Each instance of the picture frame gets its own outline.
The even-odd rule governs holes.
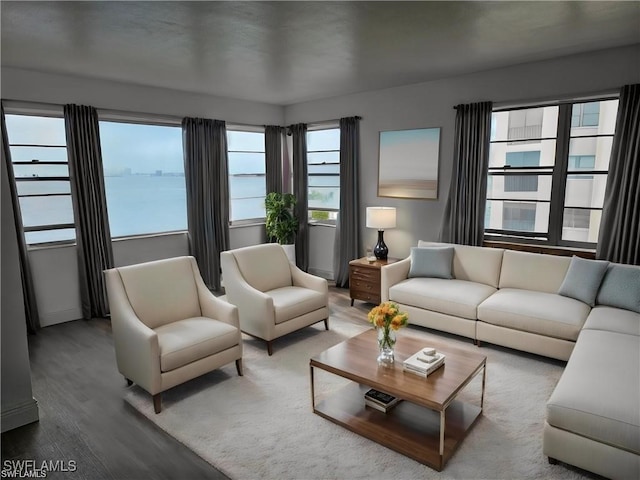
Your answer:
[[[379,137],[378,193],[378,197],[386,197],[416,199],[438,199],[438,177],[440,150],[440,139],[441,127],[402,130],[381,131]]]

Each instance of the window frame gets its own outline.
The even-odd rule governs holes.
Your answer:
[[[340,208],[313,208],[309,206],[307,201],[307,223],[310,225],[319,225],[336,227],[337,223],[337,218],[340,213]],[[340,144],[336,150],[309,150],[307,145],[307,169],[311,165],[321,165],[319,164],[309,164],[309,153],[321,153],[338,152],[338,162],[324,163],[322,165],[338,165],[338,173],[307,173],[307,196],[310,188],[309,179],[314,176],[323,177],[338,177],[338,191],[340,188]],[[335,123],[329,124],[325,124],[308,127],[307,134],[313,132],[328,130],[337,130],[340,134],[340,127],[339,123]],[[326,219],[312,219],[313,212],[328,212],[330,218]]]
[[[266,197],[266,170],[266,134],[265,127],[252,126],[248,125],[239,125],[227,124],[226,130],[227,134],[227,158],[229,158],[229,153],[233,151],[229,149],[228,132],[230,131],[256,133],[261,133],[263,136],[263,151],[259,152],[253,151],[249,151],[233,150],[234,153],[263,153],[265,162],[265,174],[234,174],[228,173],[229,197],[229,227],[238,227],[264,224],[266,221],[266,213],[264,217],[259,217],[235,220],[231,220],[232,214],[232,203],[233,199],[231,195],[231,177],[263,177],[265,184],[265,199]],[[261,198],[259,197],[244,197],[247,198]]]
[[[589,135],[571,135],[571,128],[597,128],[597,126],[571,126],[573,105],[579,104],[583,106],[589,103],[619,100],[619,95],[612,94],[586,99],[573,99],[564,101],[526,105],[514,107],[504,107],[494,108],[492,113],[507,112],[533,108],[558,107],[558,119],[556,137],[536,137],[533,141],[553,140],[556,142],[554,166],[524,167],[487,167],[487,177],[503,175],[538,175],[551,177],[551,191],[549,200],[536,199],[536,203],[549,203],[549,220],[546,232],[525,232],[503,229],[484,228],[485,242],[518,242],[528,244],[576,248],[595,250],[597,243],[562,239],[564,210],[569,208],[592,211],[602,211],[603,207],[577,207],[565,204],[567,181],[573,175],[608,175],[608,170],[589,169],[573,171],[569,171],[569,153],[571,139],[613,137],[616,133],[597,133]],[[525,139],[521,142],[507,138],[503,140],[494,140],[489,143],[522,144],[531,143],[533,139]],[[527,202],[529,199],[497,198],[490,198],[487,191],[486,201],[494,200]],[[543,233],[547,238],[539,238]]]
[[[66,153],[66,161],[38,161],[36,165],[65,165],[68,172],[66,176],[50,176],[30,178],[15,177],[14,165],[34,165],[34,161],[16,161],[11,158],[11,167],[13,171],[13,181],[18,199],[30,197],[46,197],[50,196],[63,197],[69,197],[72,207],[71,213],[73,218],[73,223],[63,223],[28,226],[24,226],[24,218],[21,218],[25,243],[28,249],[35,249],[56,246],[75,245],[77,241],[77,231],[73,206],[72,189],[70,177],[68,154],[68,148],[65,137],[65,145],[60,145],[16,143],[11,143],[11,138],[8,131],[8,148],[15,147],[48,148],[64,148]],[[64,125],[64,116],[62,107],[38,104],[24,105],[19,102],[4,102],[5,115],[44,118],[52,118],[61,119]],[[18,182],[26,182],[33,181],[53,181],[69,182],[69,193],[33,194],[18,194]],[[68,229],[74,230],[73,239],[53,240],[43,242],[29,243],[26,234],[32,232],[42,232],[54,230],[65,230]],[[22,208],[19,213],[22,215]]]

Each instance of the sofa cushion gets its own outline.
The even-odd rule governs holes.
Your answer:
[[[617,264],[610,264],[605,275],[599,290],[597,298],[597,304],[600,304],[625,309],[640,313],[640,266],[636,266]]]
[[[573,256],[563,282],[558,292],[561,295],[573,298],[581,301],[591,306],[594,306],[599,287],[610,263],[606,261],[587,260],[576,256]]]
[[[505,250],[503,257],[499,288],[511,288],[551,293],[557,293],[565,277],[571,261],[570,257],[565,257],[542,254]]]
[[[317,291],[300,287],[290,286],[267,291],[266,294],[272,297],[275,313],[275,323],[278,324],[322,308],[326,306],[326,300],[325,295]]]
[[[452,279],[452,264],[454,251],[453,247],[412,247],[410,253],[411,263],[408,278],[421,277],[429,277],[447,279]]]
[[[238,345],[240,341],[240,334],[237,328],[224,322],[204,317],[196,317],[178,321],[164,325],[155,329],[158,337],[160,352],[161,372],[168,372],[198,360]]]
[[[575,341],[590,311],[589,306],[577,300],[555,294],[517,289],[506,288],[498,291],[478,306],[478,319],[489,324],[566,340]]]
[[[547,404],[547,422],[553,426],[612,446],[640,454],[640,404],[639,400],[640,384],[640,342],[637,336],[597,330],[583,330],[560,380]]]
[[[497,290],[484,284],[455,279],[448,280],[433,278],[414,278],[400,282],[389,289],[389,296],[390,300],[406,305],[473,320],[477,319],[477,306]]]
[[[177,257],[148,263],[121,267],[117,271],[122,281],[128,299],[137,317],[149,328],[155,328],[173,321],[201,315],[200,304],[190,257]]]
[[[453,277],[457,279],[481,283],[497,288],[499,283],[500,273],[504,249],[451,244],[421,241],[418,242],[418,247],[443,246],[451,246],[454,248],[453,263]]]
[[[640,314],[628,310],[605,306],[597,306],[591,310],[583,329],[602,330],[632,335],[640,336]]]
[[[243,278],[254,288],[262,292],[292,285],[291,272],[288,259],[282,247],[277,244],[263,244],[233,250],[233,254]]]

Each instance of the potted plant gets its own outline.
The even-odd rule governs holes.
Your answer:
[[[296,197],[289,193],[285,193],[269,192],[265,198],[266,216],[266,231],[268,238],[272,241],[275,239],[279,244],[283,246],[291,262],[295,263],[295,249],[294,245],[295,238],[298,228],[298,220],[295,216],[293,210],[296,203]]]

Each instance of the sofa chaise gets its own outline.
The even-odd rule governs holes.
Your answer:
[[[640,478],[640,267],[590,261],[602,274],[590,288],[584,287],[590,275],[582,275],[580,269],[588,260],[491,248],[441,244],[420,241],[413,256],[381,268],[381,301],[392,300],[408,313],[413,324],[468,337],[479,345],[483,341],[569,362],[548,403],[543,439],[543,450],[551,463],[561,461],[612,478]],[[439,270],[438,257],[427,266],[425,275],[418,254],[439,250],[451,252],[449,272]],[[583,291],[590,289],[591,298],[585,299]]]

